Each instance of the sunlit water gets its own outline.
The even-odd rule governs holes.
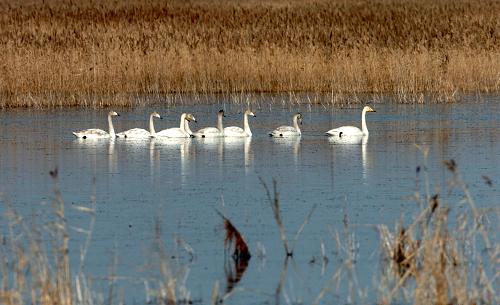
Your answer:
[[[186,283],[193,299],[208,303],[213,285],[218,281],[223,292],[226,286],[223,222],[216,210],[226,214],[246,238],[253,256],[231,300],[230,304],[252,304],[273,303],[285,257],[282,243],[261,179],[272,189],[272,180],[276,179],[280,196],[283,222],[292,245],[294,235],[311,209],[317,207],[295,246],[293,259],[289,263],[282,295],[283,300],[312,302],[343,262],[332,235],[336,231],[343,233],[345,221],[356,238],[356,268],[359,287],[368,287],[369,298],[375,294],[373,289],[378,267],[378,236],[375,225],[386,224],[392,229],[400,219],[409,220],[416,209],[416,203],[409,198],[414,194],[417,178],[416,167],[424,164],[423,154],[416,145],[429,149],[428,168],[432,193],[441,192],[451,207],[457,206],[461,193],[448,191],[449,173],[442,164],[443,160],[454,159],[479,205],[485,207],[498,205],[498,184],[500,180],[500,97],[490,97],[481,103],[463,103],[443,105],[419,105],[373,104],[377,112],[366,117],[370,134],[367,144],[339,145],[330,142],[323,132],[340,125],[360,125],[360,107],[286,106],[261,103],[251,106],[257,117],[249,119],[254,136],[250,139],[188,139],[165,141],[152,139],[144,141],[116,140],[82,141],[74,138],[70,131],[93,127],[107,129],[106,110],[59,110],[47,111],[19,110],[0,113],[0,193],[22,214],[28,217],[48,214],[48,206],[42,203],[52,201],[54,184],[48,172],[57,167],[59,172],[58,185],[67,204],[89,205],[94,194],[97,205],[96,222],[84,269],[97,291],[102,288],[116,258],[114,274],[119,276],[117,297],[130,302],[142,303],[146,298],[144,280],[152,280],[158,271],[149,265],[155,233],[155,222],[159,224],[169,255],[177,257],[177,264],[190,268]],[[185,111],[194,113],[199,123],[190,125],[192,129],[215,125],[217,110],[226,109],[225,126],[242,125],[241,113],[247,106],[215,103],[207,106],[157,106],[148,108],[116,109],[122,116],[114,118],[116,132],[135,127],[147,128],[147,117],[154,109],[166,117],[155,121],[157,130],[177,126],[179,114]],[[298,110],[304,116],[303,135],[301,139],[272,139],[266,134],[277,126],[291,123],[290,118]],[[89,215],[67,208],[68,224],[79,229],[88,227]],[[76,266],[84,236],[72,230],[71,257]],[[349,292],[345,284],[326,295],[325,300],[347,301]],[[173,241],[178,237],[195,249],[194,259]],[[322,242],[330,262],[324,267],[321,262]],[[494,181],[492,188],[485,183],[483,174]]]

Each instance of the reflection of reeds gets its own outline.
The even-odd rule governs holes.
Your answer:
[[[286,256],[292,256],[293,254],[292,249],[289,248],[288,242],[285,231],[281,216],[280,207],[280,203],[279,194],[277,190],[277,184],[276,180],[273,180],[273,195],[271,195],[270,191],[266,184],[262,178],[260,178],[263,186],[266,191],[267,197],[272,209],[274,217],[280,233],[280,237],[283,243]]]
[[[301,225],[294,236],[293,243],[290,248],[288,241],[285,231],[280,209],[280,198],[279,193],[277,187],[277,181],[273,178],[273,192],[272,195],[269,188],[263,179],[259,177],[260,181],[264,188],[266,192],[267,198],[271,206],[273,213],[274,218],[278,227],[280,233],[280,237],[283,243],[286,256],[284,260],[283,266],[275,293],[275,303],[279,305],[283,292],[283,288],[286,278],[288,270],[288,262],[289,258],[293,259],[293,252],[296,244],[300,235],[303,231],[308,223],[317,205],[313,205],[313,206],[305,218],[304,222]]]
[[[276,223],[277,223],[280,234],[280,237],[283,243],[285,252],[287,257],[293,256],[293,252],[297,241],[300,235],[303,231],[308,223],[317,205],[313,205],[313,206],[305,218],[304,221],[297,231],[294,237],[291,247],[289,245],[281,215],[280,206],[280,202],[279,193],[277,189],[277,181],[273,179],[273,195],[271,195],[270,191],[267,185],[262,178],[259,178],[266,192],[268,200],[271,206]]]
[[[491,0],[473,1],[416,1],[333,1],[319,0],[306,5],[300,1],[267,2],[258,0],[249,2],[231,1],[147,1],[130,0],[116,4],[100,0],[98,5],[58,0],[24,2],[8,0],[0,4],[0,63],[0,107],[77,105],[98,106],[139,104],[140,96],[149,95],[160,101],[163,94],[193,93],[196,101],[199,93],[223,93],[233,96],[246,92],[282,92],[301,91],[331,93],[332,97],[361,93],[395,93],[400,101],[422,101],[421,91],[434,94],[444,100],[454,100],[457,91],[499,91],[500,56],[498,22],[499,2]]]

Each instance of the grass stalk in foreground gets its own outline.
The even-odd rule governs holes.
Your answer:
[[[293,239],[293,243],[290,248],[288,241],[285,231],[280,209],[280,200],[279,193],[277,189],[277,181],[273,179],[273,195],[271,195],[270,191],[267,185],[263,179],[259,177],[260,181],[264,188],[266,192],[267,197],[272,209],[274,217],[278,227],[280,233],[280,237],[283,243],[285,252],[287,257],[292,257],[295,246],[298,239],[300,235],[303,231],[308,223],[317,205],[313,205],[310,211],[305,218],[304,221],[297,231]]]
[[[459,173],[457,165],[452,159],[444,163],[452,175],[450,186],[464,193],[464,201],[451,207],[444,204],[437,193],[431,196],[422,196],[416,192],[415,199],[422,209],[408,226],[399,225],[393,233],[384,225],[378,226],[381,241],[382,273],[379,289],[380,295],[380,304],[393,304],[403,299],[414,304],[435,304],[439,305],[456,304],[496,304],[500,302],[500,298],[494,286],[498,287],[500,247],[497,234],[491,218],[498,217],[499,210],[481,209],[477,208],[467,186]],[[461,206],[467,208],[462,212],[455,211]],[[456,215],[455,219],[450,219],[450,215]],[[419,166],[416,173],[420,172]]]
[[[7,242],[2,245],[1,256],[3,262],[2,275],[2,285],[0,289],[0,300],[4,304],[27,304],[30,298],[31,304],[44,304],[67,305],[76,303],[83,304],[93,304],[94,295],[82,270],[95,222],[95,203],[93,199],[90,207],[76,205],[71,207],[80,212],[90,216],[89,229],[71,227],[67,222],[65,216],[66,207],[58,187],[58,173],[57,168],[49,173],[55,182],[54,197],[51,206],[52,214],[46,215],[47,219],[46,223],[40,224],[35,221],[29,226],[28,221],[15,211],[9,201],[4,198],[6,223],[8,227],[8,235],[1,238]],[[80,265],[74,281],[71,275],[69,253],[69,233],[70,229],[87,236],[80,252]],[[51,243],[44,242],[44,238],[48,236]]]

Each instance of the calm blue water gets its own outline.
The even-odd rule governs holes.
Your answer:
[[[449,173],[442,164],[443,160],[454,159],[480,207],[498,206],[498,184],[500,180],[500,97],[487,97],[484,102],[441,105],[372,104],[377,112],[366,117],[371,136],[365,145],[340,145],[330,143],[323,132],[341,125],[360,125],[360,107],[340,108],[317,106],[281,106],[260,102],[250,106],[258,117],[249,119],[254,137],[241,140],[209,140],[185,139],[177,141],[148,140],[144,141],[117,140],[82,141],[74,138],[70,131],[93,127],[107,129],[106,116],[108,110],[53,110],[49,111],[17,110],[0,113],[0,193],[22,214],[41,218],[50,212],[44,202],[52,201],[54,184],[48,173],[57,166],[59,173],[59,187],[66,203],[90,206],[91,196],[95,194],[97,207],[96,222],[84,270],[96,289],[105,289],[103,278],[109,274],[114,258],[118,260],[114,273],[119,276],[117,297],[129,303],[142,303],[146,297],[144,281],[150,282],[151,288],[158,272],[152,261],[151,250],[155,234],[155,222],[159,223],[168,253],[173,257],[172,267],[181,266],[190,268],[186,283],[193,299],[208,303],[214,282],[219,281],[221,292],[227,287],[224,263],[224,234],[222,221],[215,210],[225,213],[244,235],[254,255],[230,299],[230,304],[252,304],[273,303],[284,261],[283,247],[261,179],[271,187],[273,178],[277,180],[283,220],[289,239],[293,237],[311,208],[317,207],[296,245],[293,260],[289,262],[281,299],[311,303],[341,264],[342,254],[332,236],[335,231],[343,232],[345,217],[356,239],[357,278],[361,287],[372,287],[378,263],[378,236],[374,225],[386,224],[392,229],[401,218],[409,220],[416,210],[416,204],[410,199],[416,188],[416,166],[423,165],[423,157],[415,144],[429,148],[428,165],[432,193],[440,192],[451,206],[456,206],[461,194],[448,189]],[[138,126],[146,129],[149,113],[156,110],[166,118],[155,121],[157,130],[177,126],[181,112],[192,112],[199,121],[192,129],[215,125],[217,110],[226,109],[225,126],[242,125],[241,114],[247,105],[215,103],[203,106],[175,106],[159,105],[147,108],[114,109],[122,115],[114,118],[116,132]],[[279,125],[290,124],[291,115],[300,110],[304,116],[303,137],[297,140],[271,139],[266,133]],[[89,215],[67,208],[68,224],[78,228],[87,228]],[[85,236],[72,230],[72,259],[77,267],[79,249]],[[347,301],[347,287],[341,284],[339,290],[329,293],[324,300]],[[174,237],[181,238],[195,250],[194,260],[175,242]],[[322,242],[330,261],[323,270],[320,260]],[[484,183],[483,174],[495,182],[491,188]]]

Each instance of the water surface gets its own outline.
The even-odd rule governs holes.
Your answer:
[[[386,224],[392,229],[400,219],[409,220],[418,206],[409,198],[415,191],[417,178],[416,167],[424,164],[423,155],[416,145],[429,149],[427,164],[432,192],[442,192],[450,206],[458,208],[460,194],[448,191],[449,174],[441,161],[454,158],[480,207],[498,206],[498,191],[500,155],[500,97],[487,97],[484,102],[430,105],[373,104],[377,112],[367,116],[370,135],[367,144],[341,145],[330,142],[323,134],[329,129],[343,125],[360,125],[360,107],[340,108],[317,105],[298,105],[283,107],[263,102],[251,106],[257,118],[249,118],[254,136],[250,139],[115,140],[88,141],[75,139],[70,131],[93,127],[107,128],[106,110],[17,110],[0,113],[0,190],[21,214],[43,216],[48,208],[43,202],[52,201],[54,184],[48,173],[57,166],[59,174],[58,185],[67,204],[89,205],[94,194],[97,205],[96,223],[84,270],[99,288],[108,273],[114,257],[118,259],[115,272],[119,277],[120,296],[128,302],[141,302],[145,300],[144,281],[156,275],[156,269],[148,266],[155,234],[155,223],[159,223],[169,253],[178,259],[178,265],[190,267],[186,285],[195,300],[208,300],[215,281],[225,290],[227,272],[224,268],[223,222],[215,210],[225,213],[244,235],[254,255],[237,286],[242,289],[231,296],[231,304],[255,304],[272,303],[284,263],[283,247],[261,179],[271,188],[273,179],[277,180],[284,224],[291,240],[312,207],[316,209],[295,247],[293,262],[289,264],[282,298],[311,303],[341,264],[342,253],[338,252],[331,232],[343,232],[346,221],[356,238],[357,275],[361,287],[372,287],[377,269],[378,240],[375,225]],[[146,127],[149,113],[156,110],[166,118],[155,121],[157,130],[178,126],[178,116],[185,111],[194,113],[199,123],[190,125],[192,129],[215,125],[217,110],[226,109],[225,126],[242,125],[241,114],[247,106],[215,102],[208,105],[159,105],[147,108],[114,109],[122,115],[114,118],[116,132],[135,127]],[[279,125],[290,124],[291,115],[300,110],[304,116],[303,135],[301,139],[272,139],[266,133]],[[68,221],[73,227],[88,227],[89,216],[68,208]],[[72,231],[72,261],[78,262],[78,250],[83,241],[83,235]],[[195,250],[194,259],[174,242],[174,237],[182,239]],[[326,299],[345,301],[347,288],[327,295]],[[322,242],[330,262],[323,267],[319,260]],[[495,182],[492,187],[484,184],[483,174]]]

